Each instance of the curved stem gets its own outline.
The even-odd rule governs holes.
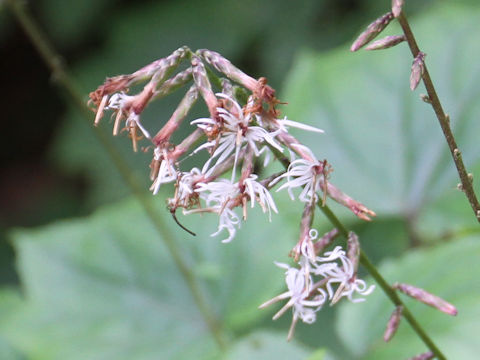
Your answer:
[[[465,194],[473,210],[478,222],[480,222],[480,205],[474,190],[472,178],[469,176],[463,161],[461,152],[458,147],[450,126],[450,121],[449,116],[445,114],[442,106],[430,76],[425,63],[422,78],[423,82],[427,91],[429,99],[448,145],[460,179],[462,187],[462,190]],[[397,19],[404,33],[414,59],[420,51],[413,33],[406,17],[402,11]]]
[[[395,306],[403,305],[403,315],[414,331],[424,343],[436,356],[440,360],[444,360],[447,359],[421,326],[400,298],[396,292],[388,283],[378,271],[363,250],[360,250],[360,262]],[[322,204],[321,198],[317,203],[317,205],[327,218],[333,227],[337,228],[337,229],[341,235],[348,239],[349,232],[345,225],[338,219],[328,206]],[[284,157],[279,151],[271,146],[268,146],[274,155],[282,164],[287,169],[289,166],[289,160]]]
[[[217,320],[214,313],[208,305],[193,272],[184,260],[176,243],[173,235],[169,230],[162,216],[158,214],[150,200],[145,194],[142,187],[125,161],[101,127],[90,126],[106,151],[125,182],[139,202],[166,246],[176,266],[184,279],[201,314],[220,349],[224,349],[226,345],[220,324]],[[65,90],[68,97],[83,114],[83,118],[90,123],[92,118],[92,113],[84,101],[75,83],[67,72],[62,60],[39,27],[21,0],[6,0],[6,4],[10,7],[16,19],[50,70],[54,81]]]
[[[437,359],[442,360],[447,359],[418,322],[410,311],[399,297],[397,293],[380,274],[363,250],[360,251],[360,262],[374,279],[395,306],[402,306],[403,310],[402,314],[415,332],[429,349],[436,355]],[[340,233],[347,239],[349,231],[347,229],[334,214],[329,207],[321,205],[321,202],[317,202],[318,206],[334,227],[336,227]]]

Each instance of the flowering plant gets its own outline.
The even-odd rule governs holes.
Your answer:
[[[291,199],[295,200],[294,189],[300,188],[299,201],[306,204],[301,221],[300,239],[291,252],[299,268],[276,264],[287,269],[285,275],[289,291],[260,306],[262,307],[290,296],[289,302],[274,316],[275,320],[289,308],[293,309],[292,325],[288,338],[292,337],[295,324],[298,318],[309,324],[315,321],[315,314],[328,299],[334,303],[344,296],[352,300],[354,291],[366,296],[374,290],[357,277],[359,257],[359,242],[352,233],[347,256],[340,246],[320,256],[322,251],[335,237],[336,229],[315,242],[317,231],[311,228],[316,204],[320,200],[318,193],[322,193],[323,206],[327,196],[350,209],[361,219],[369,220],[375,213],[342,192],[328,180],[332,169],[326,160],[319,161],[311,150],[289,133],[289,128],[294,127],[321,134],[321,129],[281,117],[277,106],[280,102],[265,78],[255,79],[244,73],[219,54],[208,49],[194,52],[183,46],[167,57],[156,61],[131,74],[110,78],[89,96],[96,112],[95,124],[99,123],[105,111],[114,109],[113,136],[125,130],[131,139],[134,151],[138,149],[138,142],[143,136],[153,147],[153,158],[150,165],[153,194],[157,194],[161,185],[167,183],[175,183],[174,195],[166,201],[173,216],[179,207],[185,215],[196,213],[215,213],[219,218],[217,230],[211,236],[217,236],[225,230],[228,235],[222,242],[231,242],[242,222],[247,220],[249,208],[257,203],[270,220],[273,212],[278,212],[271,190],[281,181],[286,180],[277,190],[287,189]],[[170,118],[152,138],[139,119],[149,103],[170,93],[190,81],[194,82]],[[191,120],[194,130],[178,144],[173,144],[171,139],[200,95],[209,111],[209,117]],[[181,170],[181,157],[196,155],[203,151],[208,152],[208,158],[200,168]],[[276,174],[265,173],[274,158],[289,162],[286,171]],[[137,95],[127,95],[128,87],[134,83],[149,81]],[[184,59],[190,59],[190,67],[171,77],[167,78]],[[216,84],[221,92],[214,93],[212,83]],[[220,77],[212,72],[210,66],[225,77]],[[333,291],[333,284],[337,284],[337,290]],[[241,208],[241,214],[237,213],[236,208]]]
[[[99,318],[83,314],[111,314],[108,307],[99,310],[80,299],[91,296],[93,305],[106,304],[103,291],[115,287],[93,285],[79,276],[68,279],[68,274],[84,273],[90,280],[105,279],[120,286],[121,290],[114,289],[111,305],[123,304],[114,321],[127,318],[132,326],[124,334],[140,334],[141,349],[144,341],[137,324],[154,329],[154,339],[169,339],[170,331],[186,342],[196,338],[199,322],[209,328],[212,339],[221,351],[231,348],[228,337],[239,337],[244,328],[234,324],[227,307],[242,307],[247,296],[254,305],[255,317],[272,309],[274,320],[291,311],[292,317],[287,337],[302,341],[309,327],[298,329],[298,320],[311,325],[321,316],[319,311],[342,301],[344,305],[333,309],[342,318],[339,336],[353,336],[353,343],[364,347],[357,354],[377,354],[383,347],[371,346],[380,336],[370,328],[373,321],[357,320],[366,318],[387,320],[384,304],[378,301],[383,292],[394,307],[383,338],[390,342],[403,317],[429,350],[414,359],[446,358],[436,344],[438,333],[420,316],[421,312],[400,298],[401,293],[450,315],[463,314],[465,306],[458,308],[419,287],[430,274],[450,282],[457,267],[469,267],[475,253],[473,241],[456,252],[460,246],[445,246],[435,256],[442,259],[440,268],[429,262],[433,256],[405,257],[394,277],[386,265],[379,272],[366,255],[376,247],[363,225],[341,223],[351,219],[370,220],[376,213],[338,189],[345,175],[357,189],[357,195],[385,216],[385,208],[395,207],[407,224],[412,247],[425,244],[416,222],[426,212],[424,204],[434,190],[427,189],[432,176],[444,181],[444,174],[435,163],[409,182],[412,169],[419,170],[416,159],[396,167],[397,154],[392,151],[392,168],[409,180],[394,181],[395,191],[377,186],[379,177],[371,176],[364,163],[378,167],[376,150],[393,148],[396,142],[385,129],[389,121],[378,122],[378,116],[358,116],[356,109],[369,104],[383,114],[391,113],[372,99],[372,94],[349,92],[344,84],[340,93],[334,93],[337,79],[351,79],[363,72],[353,66],[342,78],[342,66],[324,69],[313,92],[306,85],[281,96],[294,106],[308,97],[309,106],[316,106],[324,85],[333,100],[339,117],[354,118],[358,128],[342,130],[358,132],[361,143],[349,142],[346,147],[356,153],[354,164],[333,158],[324,148],[339,140],[328,124],[338,116],[312,116],[307,110],[289,118],[280,114],[281,103],[265,78],[256,79],[244,73],[219,54],[209,50],[193,51],[183,48],[130,74],[109,78],[90,95],[90,105],[95,111],[95,123],[101,131],[106,127],[102,118],[111,112],[113,119],[113,134],[130,136],[134,151],[143,151],[151,156],[150,175],[152,196],[146,197],[131,178],[132,173],[117,154],[107,146],[115,163],[154,225],[153,236],[135,207],[127,214],[109,207],[105,221],[87,220],[79,233],[73,225],[63,232],[70,240],[65,252],[59,252],[59,263],[71,263],[73,270],[61,271],[51,265],[53,250],[46,255],[40,250],[49,241],[42,241],[35,261],[22,262],[31,275],[66,276],[65,285],[75,284],[62,300],[57,301],[56,281],[46,295],[39,292],[35,281],[27,282],[40,303],[32,307],[51,316],[74,313],[81,326]],[[476,218],[479,210],[473,186],[473,175],[467,172],[450,126],[450,116],[444,113],[426,65],[433,53],[420,51],[402,9],[404,1],[394,0],[390,11],[373,22],[353,43],[350,50],[382,50],[407,42],[414,58],[411,65],[395,67],[410,70],[410,90],[424,85],[428,93],[420,98],[432,107],[444,133],[461,181],[457,188],[465,194]],[[145,121],[147,106],[186,85],[184,96],[170,118],[156,128]],[[275,246],[260,248],[260,244],[277,239],[284,257],[289,253],[291,261],[274,262],[284,273],[283,289],[275,296],[272,279],[267,280],[261,259]],[[268,234],[269,220],[286,219],[280,196],[287,196],[304,208],[297,215],[300,230],[296,240],[284,246],[292,237],[281,233],[288,225],[277,226],[278,236]],[[214,239],[184,239],[208,222],[192,221],[204,214],[217,222],[207,231],[227,245],[221,245]],[[170,190],[166,203],[173,220],[166,224],[150,202],[162,203],[165,195]],[[245,284],[252,284],[254,276],[272,283],[271,291],[244,291]],[[379,74],[380,82],[386,78],[382,62],[365,62],[368,76]],[[404,33],[371,41],[395,20]],[[74,92],[68,82],[68,74],[52,60],[53,72],[68,91]],[[330,209],[331,199],[349,210],[341,221]],[[405,137],[422,126],[405,119],[408,129],[393,130]],[[454,294],[439,292],[456,301],[472,288],[457,289]],[[190,115],[197,101],[205,105],[202,117]],[[245,237],[244,225],[257,224],[258,230]],[[105,326],[99,331],[102,336],[121,333]],[[182,280],[194,302],[191,306],[181,288]],[[92,243],[106,251],[103,257],[91,251]],[[180,281],[168,270],[170,264],[178,266]],[[419,156],[427,159],[438,158],[438,150]],[[322,212],[330,225],[318,221],[317,211]],[[37,263],[44,264],[51,272],[36,271]],[[413,282],[415,286],[403,282],[387,283],[386,278]],[[223,287],[212,292],[210,288],[212,280]],[[220,253],[231,253],[227,261],[217,258]],[[191,254],[182,250],[186,243],[194,248]],[[382,141],[368,143],[375,132]],[[186,159],[197,159],[195,166],[186,166]],[[378,200],[364,194],[373,188]],[[205,267],[202,257],[215,259]],[[382,245],[390,248],[391,242],[382,237]],[[147,315],[140,323],[135,317],[140,313]],[[19,250],[28,256],[30,249],[26,246]],[[372,276],[364,282],[362,270]],[[22,323],[15,316],[8,324]],[[176,293],[172,303],[162,303]],[[305,66],[313,75],[317,68]],[[282,255],[267,254],[280,261]],[[414,353],[413,346],[401,353]],[[48,55],[49,46],[39,47]],[[233,282],[229,272],[239,275]],[[184,348],[176,347],[176,354],[184,352]],[[317,125],[328,130],[324,136]],[[395,354],[395,342],[388,347]],[[403,336],[401,327],[395,341]],[[313,329],[324,328],[323,321]],[[22,345],[34,343],[21,339]],[[316,121],[309,126],[302,121]],[[177,224],[173,234],[168,230]],[[371,119],[375,126],[366,126]],[[126,341],[120,348],[129,348]]]

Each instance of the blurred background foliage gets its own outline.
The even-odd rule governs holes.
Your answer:
[[[455,173],[432,112],[407,86],[411,59],[406,45],[381,53],[348,53],[348,45],[366,24],[389,9],[390,0],[323,0],[214,1],[38,0],[28,4],[87,95],[108,76],[129,73],[183,45],[216,50],[254,77],[266,76],[287,104],[284,109],[289,118],[322,127],[328,132],[319,139],[299,132],[320,158],[326,157],[335,169],[331,181],[379,213],[373,224],[358,223],[350,214],[335,206],[342,218],[360,234],[365,251],[387,272],[389,280],[411,281],[447,297],[459,307],[460,316],[452,320],[418,305],[413,310],[453,359],[471,359],[476,338],[463,335],[479,333],[480,316],[475,306],[479,299],[478,264],[478,226],[463,195],[455,189]],[[0,33],[3,125],[0,224],[0,280],[5,287],[0,293],[0,359],[168,359],[215,358],[220,356],[182,280],[153,229],[135,202],[79,112],[51,82],[49,73],[5,7],[0,5]],[[272,324],[272,310],[257,311],[256,306],[284,289],[282,271],[272,265],[273,260],[288,262],[287,254],[295,239],[300,211],[283,196],[277,197],[282,212],[268,227],[263,216],[252,216],[233,243],[225,246],[207,235],[215,228],[215,219],[184,218],[186,224],[201,234],[193,240],[166,219],[231,340],[227,359],[264,358],[359,358],[392,359],[397,354],[408,357],[424,349],[406,325],[392,345],[381,345],[380,335],[391,308],[379,290],[366,304],[323,309],[315,326],[298,325],[295,343],[284,343],[290,319],[286,316]],[[479,81],[480,31],[476,20],[480,14],[476,1],[406,1],[441,98],[452,117],[467,164],[476,175],[480,173]],[[132,153],[128,139],[121,137],[112,140],[147,189],[149,154]],[[148,127],[157,129],[170,115],[182,94],[177,94],[150,107],[143,118]],[[166,191],[157,197],[158,209],[163,212]],[[326,231],[329,227],[318,215],[317,226]],[[191,117],[205,113],[199,105]]]

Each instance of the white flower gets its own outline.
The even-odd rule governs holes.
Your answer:
[[[161,184],[168,183],[176,180],[178,175],[175,169],[174,164],[172,160],[168,159],[168,155],[165,150],[162,151],[158,146],[154,151],[154,159],[157,161],[161,161],[158,173],[153,183],[149,189],[153,192],[153,196],[157,194],[160,188]],[[163,154],[163,159],[161,158]]]
[[[140,121],[140,117],[139,115],[134,113],[135,112],[131,112],[126,120],[125,124],[127,128],[138,127],[147,139],[151,139],[151,137],[149,133],[143,126]]]
[[[219,223],[218,230],[210,235],[213,237],[218,235],[224,229],[228,231],[229,235],[227,238],[222,240],[222,243],[227,243],[231,241],[234,237],[236,233],[236,228],[240,228],[240,219],[236,213],[231,209],[226,207],[220,210],[219,219]]]
[[[122,92],[120,93],[116,93],[109,98],[109,102],[105,109],[115,109],[120,112],[128,114],[125,125],[126,125],[126,128],[138,127],[146,138],[150,139],[151,137],[149,133],[143,126],[140,121],[140,116],[130,109],[131,104],[135,97],[126,94]]]
[[[319,166],[320,164],[313,154],[310,149],[302,145],[294,145],[308,154],[312,160],[298,159],[291,162],[286,172],[271,182],[271,186],[283,178],[287,178],[287,182],[282,185],[277,191],[282,190],[286,188],[292,200],[296,199],[293,194],[292,189],[299,187],[303,187],[298,199],[303,202],[310,202],[318,189],[319,189],[320,182],[323,176],[319,171]]]
[[[177,188],[175,193],[175,197],[168,200],[170,205],[175,206],[181,206],[187,209],[190,205],[190,201],[191,197],[195,194],[194,187],[197,182],[201,181],[204,175],[198,168],[193,168],[188,172],[183,172],[178,175],[178,181]]]
[[[109,100],[108,104],[105,108],[106,110],[109,109],[125,110],[125,108],[129,106],[132,101],[133,101],[134,97],[121,92],[122,93],[116,93],[111,96]]]
[[[238,185],[226,179],[219,179],[219,181],[214,181],[206,183],[199,183],[198,187],[195,191],[200,193],[201,198],[205,200],[207,206],[214,206],[219,205],[224,206],[224,202],[231,200],[240,194],[239,190]]]
[[[324,257],[318,257],[315,259],[319,262],[323,262],[325,264],[316,265],[312,271],[315,275],[320,275],[328,279],[327,285],[326,285],[329,298],[335,304],[340,298],[346,296],[351,302],[360,302],[366,300],[362,298],[352,299],[355,292],[361,295],[366,296],[373,292],[375,285],[368,287],[364,281],[356,278],[356,276],[353,265],[339,245],[333,251],[325,252]],[[336,291],[333,290],[332,284],[339,284]]]
[[[280,300],[285,299],[289,299],[287,303],[274,315],[273,319],[275,320],[285,313],[288,308],[292,307],[293,311],[293,316],[292,325],[299,317],[303,322],[311,324],[316,320],[316,312],[321,309],[326,300],[326,293],[321,289],[316,289],[312,295],[313,286],[313,279],[304,266],[299,269],[291,267],[286,264],[278,263],[274,263],[280,267],[286,269],[285,276],[285,280],[287,285],[288,291],[279,295],[263,304],[259,308],[263,308]]]
[[[268,190],[261,184],[255,180],[259,177],[255,174],[251,174],[244,182],[246,187],[246,191],[250,197],[251,205],[252,209],[256,200],[261,207],[264,213],[268,211],[269,215],[269,219],[271,222],[271,210],[278,214],[278,211],[273,198]]]
[[[203,210],[217,213],[219,216],[219,223],[218,230],[210,236],[217,236],[223,229],[227,230],[229,234],[228,238],[221,241],[224,242],[230,242],[234,237],[236,233],[236,228],[240,228],[240,219],[237,214],[233,210],[229,208],[228,203],[240,194],[238,185],[231,182],[225,179],[220,179],[218,182],[199,183],[195,191],[199,193],[201,198],[206,201],[207,209]]]
[[[253,149],[255,156],[260,156],[261,152],[256,144],[267,143],[282,152],[283,148],[275,141],[275,137],[279,132],[274,132],[270,133],[262,127],[256,126],[248,126],[252,119],[252,114],[244,114],[243,110],[235,100],[229,96],[218,92],[217,96],[228,100],[230,111],[224,108],[217,107],[218,116],[224,120],[221,135],[218,142],[212,141],[201,146],[201,148],[196,149],[195,152],[201,149],[218,145],[211,157],[204,166],[208,167],[211,161],[217,158],[215,166],[221,163],[235,151],[235,157],[233,171],[234,176],[236,168],[241,147],[246,143]],[[211,131],[216,124],[215,120],[208,118],[201,118],[193,121],[191,123],[206,131]]]

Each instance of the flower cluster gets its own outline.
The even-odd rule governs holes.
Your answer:
[[[111,110],[114,118],[113,136],[125,131],[131,139],[134,151],[138,150],[140,140],[144,139],[148,145],[144,150],[153,149],[153,158],[150,165],[151,190],[155,196],[163,184],[174,183],[174,195],[166,202],[173,215],[180,207],[185,215],[197,213],[212,213],[218,215],[218,228],[211,236],[224,234],[223,242],[231,242],[243,220],[247,220],[248,209],[258,205],[271,220],[272,213],[278,212],[271,190],[278,183],[285,181],[276,191],[286,189],[291,197],[305,203],[308,211],[304,214],[301,239],[293,251],[300,268],[279,265],[286,269],[288,291],[279,298],[290,298],[285,308],[294,307],[294,322],[299,318],[306,322],[314,322],[316,312],[328,300],[334,302],[344,296],[352,299],[353,293],[368,294],[363,281],[355,279],[356,270],[339,247],[319,257],[321,246],[313,243],[309,225],[313,217],[313,208],[322,193],[323,202],[329,197],[353,211],[360,218],[369,220],[375,213],[342,192],[329,181],[331,167],[326,160],[319,161],[310,149],[298,141],[288,130],[292,127],[322,134],[320,129],[281,117],[277,107],[280,102],[265,78],[255,79],[242,72],[219,54],[208,50],[193,51],[183,46],[171,54],[150,64],[131,74],[109,78],[90,95],[90,101],[96,112],[95,125],[99,124],[105,112]],[[151,103],[190,83],[189,88],[168,121],[162,124],[155,135],[144,127],[141,120],[142,112]],[[202,165],[191,169],[181,169],[181,159],[203,152],[208,153],[208,158]],[[200,97],[209,111],[207,117],[187,120],[189,111]],[[191,133],[182,140],[174,143],[171,137],[186,120],[191,125]],[[284,173],[267,175],[268,165],[273,158],[282,161],[287,168]],[[128,94],[129,86],[146,83],[138,94]],[[190,62],[187,68],[172,75],[183,60]]]
[[[318,161],[311,151],[288,132],[290,126],[319,133],[324,131],[313,127],[284,118],[280,118],[274,90],[268,86],[265,78],[255,79],[242,72],[219,54],[208,50],[199,50],[194,53],[184,46],[167,57],[156,61],[131,74],[109,78],[95,91],[90,94],[90,102],[94,105],[96,113],[95,124],[99,123],[105,111],[113,109],[114,117],[113,135],[119,135],[124,129],[132,140],[134,150],[138,151],[138,141],[144,138],[153,146],[153,157],[151,166],[152,194],[157,194],[162,184],[175,183],[175,195],[167,201],[171,211],[182,208],[185,214],[208,212],[217,214],[219,218],[218,230],[211,235],[218,235],[225,229],[229,235],[224,242],[232,240],[241,223],[241,218],[246,219],[248,204],[253,208],[256,202],[271,218],[271,212],[278,212],[270,190],[278,181],[287,180],[278,190],[287,189],[290,196],[294,198],[293,189],[300,188],[299,201],[309,202],[319,191],[351,209],[360,218],[369,219],[374,213],[342,192],[327,180],[331,166],[325,161]],[[170,118],[153,137],[142,124],[140,115],[150,102],[165,96],[189,82],[194,82]],[[193,132],[179,143],[173,144],[171,140],[173,134],[187,117],[189,111],[200,96],[209,109],[209,117],[190,120]],[[292,162],[285,173],[273,178],[254,171],[258,159],[262,156],[265,167],[273,157],[281,155],[287,151]],[[196,154],[203,151],[209,152],[209,158],[199,169],[181,170],[179,163],[180,157]],[[130,86],[148,80],[143,90],[135,95],[127,95]],[[190,58],[190,67],[168,78],[181,61]],[[226,78],[213,76],[210,67],[223,74]],[[236,213],[236,208],[242,208],[241,216]],[[214,85],[218,87],[218,92],[213,92]],[[228,178],[220,178],[228,173]]]
[[[288,299],[287,303],[272,317],[274,321],[285,313],[288,309],[292,307],[293,317],[288,336],[288,341],[292,338],[298,318],[308,324],[315,322],[317,313],[328,301],[332,306],[344,297],[353,302],[360,302],[366,300],[361,297],[354,298],[355,293],[366,297],[375,289],[374,285],[369,286],[362,280],[357,278],[358,254],[359,245],[358,239],[354,233],[350,233],[348,244],[348,254],[340,246],[336,246],[332,251],[327,251],[321,256],[317,256],[325,247],[329,245],[338,233],[336,229],[317,240],[318,232],[314,229],[309,229],[307,237],[301,239],[293,251],[297,253],[297,267],[292,267],[286,264],[276,263],[281,268],[285,269],[285,281],[287,285],[287,291],[260,305],[261,309],[282,300]]]

